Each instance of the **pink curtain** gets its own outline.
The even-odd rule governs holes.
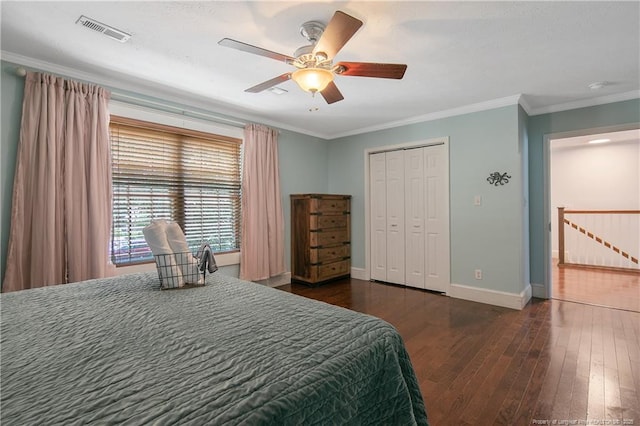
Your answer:
[[[277,131],[261,125],[250,124],[245,127],[244,136],[244,155],[242,189],[242,212],[240,278],[252,281],[265,279],[285,273],[284,250],[284,224],[279,179]]]
[[[20,137],[14,181],[10,234],[3,291],[11,291],[52,285],[112,275],[115,269],[109,262],[108,250],[111,224],[112,190],[108,125],[109,121],[108,103],[110,94],[107,90],[93,85],[64,80],[47,74],[28,72],[26,76]]]

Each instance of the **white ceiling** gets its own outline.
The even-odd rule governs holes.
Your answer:
[[[629,130],[592,134],[550,140],[552,141],[551,146],[552,151],[555,150],[567,148],[583,147],[604,146],[623,143],[633,143],[640,144],[640,129],[633,129]],[[595,140],[608,140],[608,142],[602,143],[589,143]]]
[[[635,98],[640,92],[640,2],[476,2],[320,1],[292,2],[238,1],[48,2],[1,1],[1,46],[3,59],[29,67],[89,80],[123,91],[131,91],[300,132],[328,139],[427,119],[440,115],[512,101],[522,94],[526,109],[533,114],[612,100]],[[362,20],[365,24],[335,57],[336,61],[407,63],[408,68],[403,80],[336,76],[336,83],[346,99],[331,105],[299,89],[292,80],[277,86],[288,91],[281,96],[268,91],[254,95],[243,90],[293,69],[287,64],[217,45],[224,36],[288,55],[307,42],[299,33],[300,24],[313,19],[327,23],[336,9]],[[120,43],[74,23],[82,14],[133,35],[127,43]],[[588,84],[601,81],[609,82],[601,90],[591,90]]]

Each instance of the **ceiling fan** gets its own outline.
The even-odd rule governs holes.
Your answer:
[[[303,90],[313,93],[320,92],[328,105],[344,99],[333,80],[335,75],[399,79],[403,78],[407,65],[399,64],[356,62],[340,62],[334,65],[333,58],[351,38],[363,24],[361,21],[341,11],[336,11],[327,25],[314,21],[309,21],[301,25],[300,32],[311,44],[301,47],[295,51],[294,56],[290,56],[271,51],[232,39],[226,38],[219,41],[220,45],[284,62],[297,68],[294,72],[288,72],[247,89],[244,92],[258,93],[278,84],[293,79]]]

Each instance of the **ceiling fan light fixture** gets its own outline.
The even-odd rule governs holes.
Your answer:
[[[314,93],[323,91],[327,86],[328,84],[332,82],[334,77],[332,72],[329,70],[321,68],[302,68],[304,69],[299,69],[292,73],[291,78],[298,84],[300,88],[308,92]]]
[[[407,68],[406,64],[373,63],[359,62],[342,62],[334,66],[333,61],[336,55],[353,36],[364,23],[360,20],[338,10],[326,26],[318,21],[308,21],[301,26],[301,34],[307,39],[310,44],[297,49],[292,57],[255,46],[236,40],[224,38],[218,42],[219,45],[258,55],[283,62],[296,68],[294,72],[287,72],[249,88],[244,92],[255,93],[260,93],[290,79],[294,80],[302,90],[312,93],[320,92],[327,104],[331,104],[345,99],[334,82],[335,75],[392,79],[402,79]]]

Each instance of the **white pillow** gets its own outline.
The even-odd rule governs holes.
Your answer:
[[[167,239],[172,251],[175,255],[177,263],[180,267],[185,282],[191,284],[203,284],[203,277],[199,274],[198,261],[191,253],[185,236],[178,223],[174,222],[167,222],[165,230]]]
[[[177,264],[176,260],[168,240],[166,232],[167,222],[161,218],[160,220],[153,220],[150,224],[143,228],[143,235],[153,254],[156,259],[156,262],[161,281],[162,288],[174,288],[183,287],[185,283],[180,269]]]

